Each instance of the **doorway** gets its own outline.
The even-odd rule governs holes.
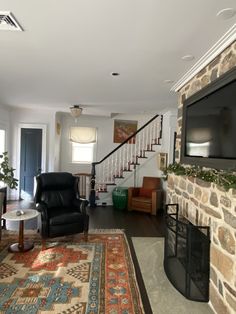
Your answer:
[[[35,126],[31,127],[30,125],[26,126],[25,125],[20,127],[20,166],[19,191],[19,195],[20,199],[29,200],[33,201],[35,186],[35,177],[41,172],[45,171],[45,129],[39,126],[39,127]]]

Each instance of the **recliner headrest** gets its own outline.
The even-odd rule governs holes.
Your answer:
[[[48,173],[43,173],[38,176],[37,175],[37,180],[40,184],[42,190],[46,190],[44,189],[50,190],[54,190],[54,189],[58,190],[62,189],[62,190],[67,188],[74,187],[75,182],[75,178],[71,173],[65,172],[50,172]]]

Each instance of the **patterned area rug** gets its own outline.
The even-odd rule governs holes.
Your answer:
[[[47,241],[47,250],[41,250],[41,243],[38,235],[33,234],[25,235],[35,242],[35,246],[33,250],[23,253],[8,253],[8,245],[17,239],[17,234],[5,232],[2,237],[0,257],[0,313],[14,314],[19,313],[31,314],[42,313],[55,313],[68,314],[72,313],[83,314],[144,314],[130,252],[124,232],[115,230],[89,234],[88,242],[84,242],[82,235],[57,238],[57,242]]]

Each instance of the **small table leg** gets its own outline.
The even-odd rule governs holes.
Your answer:
[[[13,253],[20,252],[25,252],[31,250],[34,246],[35,245],[31,242],[28,242],[24,241],[24,222],[22,219],[19,224],[19,242],[13,244],[8,248],[9,252],[15,252]]]

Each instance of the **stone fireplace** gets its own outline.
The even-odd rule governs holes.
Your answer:
[[[181,214],[194,224],[210,227],[211,240],[210,263],[210,304],[216,313],[221,314],[231,314],[236,313],[236,190],[225,191],[221,186],[190,177],[178,176],[172,174],[168,175],[167,192],[167,203],[179,203]],[[178,118],[178,125],[176,143],[176,161],[179,162],[180,158],[182,115],[183,101],[207,85],[226,72],[236,66],[236,42],[234,42],[196,75],[179,91]]]

